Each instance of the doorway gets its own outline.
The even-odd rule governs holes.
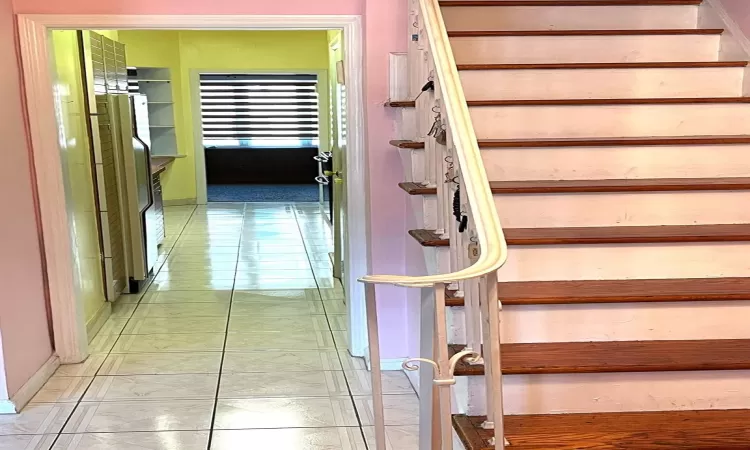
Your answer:
[[[52,84],[47,34],[54,29],[158,29],[199,30],[209,27],[213,30],[294,29],[341,29],[347,46],[345,65],[348,76],[348,97],[347,116],[352,126],[346,138],[348,153],[345,170],[348,175],[344,188],[349,199],[361,199],[343,205],[348,219],[345,231],[347,262],[343,284],[347,299],[348,347],[353,356],[363,356],[366,348],[366,334],[363,289],[356,280],[367,273],[366,224],[368,220],[365,194],[367,187],[364,142],[364,116],[362,74],[362,31],[360,18],[355,16],[157,16],[115,16],[23,15],[19,17],[20,41],[34,158],[48,275],[53,326],[57,353],[65,364],[86,360],[88,352],[84,313],[78,301],[80,288],[73,280],[74,263],[71,252],[70,230],[66,214],[66,204],[61,172],[60,148],[57,142],[55,108],[49,88]]]

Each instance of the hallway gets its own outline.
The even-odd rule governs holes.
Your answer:
[[[350,357],[346,349],[346,308],[340,283],[331,276],[332,233],[317,203],[259,204],[227,203],[166,208],[167,240],[162,247],[158,273],[144,295],[123,295],[113,306],[112,316],[91,343],[91,357],[83,364],[61,367],[20,415],[0,415],[0,450],[40,449],[95,450],[233,450],[244,449],[305,450],[365,450],[364,437],[373,446],[369,375],[361,359]],[[418,402],[412,387],[403,372],[385,372],[386,416],[391,450],[417,449]]]

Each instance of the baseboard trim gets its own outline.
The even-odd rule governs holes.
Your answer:
[[[105,301],[104,303],[91,319],[87,321],[86,326],[88,340],[90,343],[104,325],[111,315],[112,307],[112,302]]]
[[[381,371],[402,371],[404,370],[402,365],[406,358],[396,358],[394,359],[381,359]],[[369,351],[366,351],[364,359],[368,370],[371,370],[371,364],[369,356]]]
[[[164,206],[177,206],[196,205],[197,203],[197,199],[195,198],[186,198],[182,199],[176,199],[164,200],[163,203]]]
[[[3,401],[0,405],[0,414],[12,414],[19,413],[45,384],[55,372],[60,365],[60,358],[56,355],[52,355],[38,371],[8,400]]]

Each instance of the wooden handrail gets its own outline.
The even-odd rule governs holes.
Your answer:
[[[428,287],[440,283],[446,283],[477,278],[498,270],[507,260],[508,248],[496,209],[488,178],[484,167],[469,111],[438,0],[419,0],[419,5],[443,100],[446,119],[450,130],[463,179],[465,193],[473,214],[473,220],[481,250],[478,260],[471,266],[456,272],[427,276],[368,275],[359,280],[369,284],[389,284],[410,287]]]

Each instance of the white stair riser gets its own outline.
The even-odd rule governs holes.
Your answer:
[[[695,145],[689,146],[586,147],[530,148],[512,148],[482,149],[482,156],[489,179],[496,181],[531,180],[625,179],[638,178],[701,178],[724,177],[750,177],[750,145]]]
[[[565,413],[656,411],[730,409],[750,408],[750,371],[696,371],[692,372],[624,373],[599,374],[527,375],[510,375],[504,377],[503,391],[506,415]],[[468,377],[470,403],[469,414],[485,414],[485,390],[484,377]]]
[[[750,134],[750,104],[687,104],[609,105],[553,106],[494,106],[469,108],[473,123],[478,139],[571,138],[602,137],[683,136],[708,135],[727,135]]]
[[[415,220],[415,224],[417,228],[433,230],[437,228],[437,197],[434,195],[426,195],[424,196],[410,196],[412,211],[414,212]]]
[[[744,68],[673,68],[669,69],[591,69],[489,70],[461,71],[460,75],[467,100],[540,99],[623,98],[713,97],[742,96],[743,90]]]
[[[541,281],[564,280],[697,278],[730,277],[750,277],[750,242],[741,243],[729,242],[724,243],[644,244],[544,246],[514,246],[510,249],[508,261],[498,272],[500,281]]]
[[[399,153],[401,158],[404,171],[404,181],[409,182],[420,182],[426,179],[425,166],[425,152],[422,150],[399,149]]]
[[[607,304],[503,306],[502,327],[502,338],[505,343],[575,342],[613,341],[670,340],[725,339],[750,339],[750,329],[747,325],[747,318],[750,314],[750,300],[744,301],[721,301]],[[452,343],[466,343],[464,332],[465,317],[463,307],[451,308],[450,318],[453,332],[451,336]],[[574,326],[581,323],[587,326]]]
[[[535,6],[527,7],[499,7],[484,6],[480,7],[442,7],[444,20],[448,31],[496,30],[539,30],[562,29],[648,29],[671,28],[695,28],[697,23],[698,6],[629,6],[625,7],[615,6],[604,7],[600,6],[576,6],[554,7]]]
[[[750,209],[742,206],[750,204],[750,191],[717,191],[699,192],[686,191],[682,192],[655,192],[568,194],[529,194],[495,195],[495,204],[504,227],[565,227],[588,226],[665,225],[750,223]]]
[[[720,35],[659,35],[621,36],[506,36],[454,37],[450,39],[456,61],[459,64],[528,63],[620,62],[714,61],[718,58]]]

